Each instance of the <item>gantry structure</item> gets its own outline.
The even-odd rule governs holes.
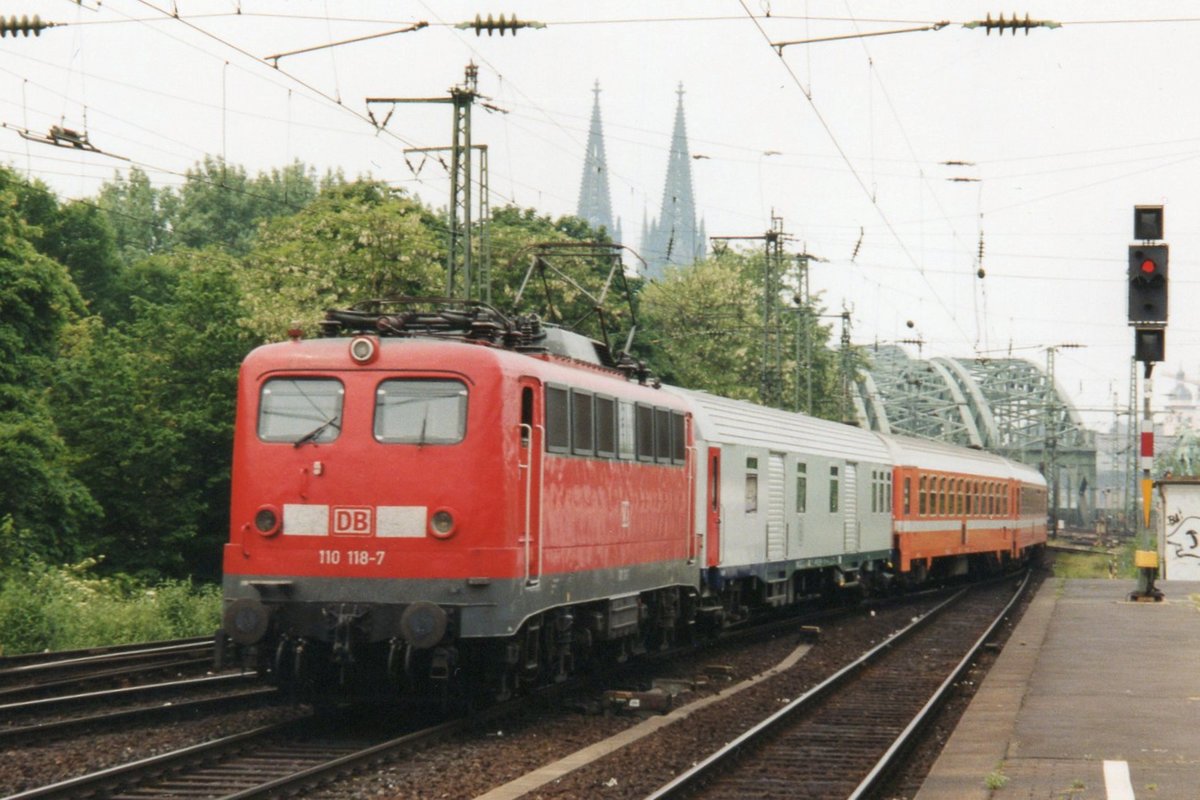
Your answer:
[[[913,359],[899,346],[887,345],[869,350],[871,369],[859,376],[852,398],[859,426],[877,431],[940,440],[962,446],[988,450],[1036,467],[1045,474],[1058,501],[1052,504],[1059,520],[1085,521],[1094,507],[1091,492],[1096,482],[1096,446],[1093,433],[1085,428],[1075,407],[1046,370],[1027,360],[1015,358],[951,358]]]

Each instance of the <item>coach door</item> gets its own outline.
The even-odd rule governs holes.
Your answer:
[[[859,551],[859,524],[857,510],[857,465],[853,463],[846,463],[845,468],[844,495],[844,552],[851,554]]]
[[[721,563],[720,542],[721,510],[721,487],[720,476],[721,456],[719,447],[708,447],[708,481],[705,506],[706,510],[706,566],[711,567],[717,566]]]
[[[520,535],[518,540],[525,568],[525,582],[527,586],[535,585],[539,582],[542,560],[542,527],[541,500],[544,469],[545,433],[541,383],[533,378],[522,378],[519,383],[520,389],[520,412],[518,460],[519,490],[520,496],[519,512]]]
[[[766,557],[768,561],[777,561],[786,558],[787,535],[785,517],[785,457],[784,453],[770,452],[768,458],[766,531]]]

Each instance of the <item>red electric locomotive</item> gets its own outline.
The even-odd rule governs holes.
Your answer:
[[[833,591],[862,591],[1025,561],[1045,543],[1045,482],[1035,470],[990,454],[886,435],[698,392],[657,387],[636,362],[615,360],[599,343],[528,317],[510,320],[480,304],[425,304],[412,307],[374,303],[357,310],[329,313],[324,337],[263,346],[247,356],[240,374],[233,470],[231,537],[224,554],[225,613],[218,658],[251,664],[276,682],[317,698],[456,690],[502,697],[525,685],[560,679],[596,656],[617,658],[688,636],[697,625],[713,628]]]
[[[332,314],[331,337],[261,346],[241,367],[234,452],[231,538],[224,551],[225,634],[277,682],[303,688],[443,686],[459,670],[482,676],[500,696],[522,682],[565,676],[576,661],[604,648],[619,656],[642,645],[650,627],[663,639],[671,637],[695,579],[695,540],[690,531],[690,420],[683,401],[628,377],[587,339],[525,320],[522,330],[479,305],[466,312]]]

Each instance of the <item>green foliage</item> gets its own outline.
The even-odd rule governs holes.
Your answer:
[[[63,433],[78,458],[76,472],[97,496],[105,497],[106,519],[84,541],[86,553],[104,552],[123,570],[215,576],[221,544],[227,533],[228,487],[237,368],[243,355],[257,343],[239,324],[243,311],[235,279],[236,263],[220,253],[180,251],[159,258],[160,268],[173,274],[173,289],[164,301],[135,300],[132,321],[108,328],[93,320],[73,327],[52,396]]]
[[[270,218],[297,212],[315,197],[317,183],[315,175],[298,162],[284,169],[250,179],[242,167],[227,164],[222,158],[206,156],[203,162],[187,172],[187,179],[170,208],[173,235],[177,246],[197,249],[215,245],[232,254],[246,254],[254,240],[259,223]]]
[[[668,269],[663,279],[644,286],[638,297],[642,348],[639,353],[665,381],[725,396],[759,402],[764,350],[762,272],[762,257],[727,252],[691,267]],[[829,328],[820,324],[820,307],[790,307],[780,302],[778,330],[768,331],[768,354],[778,352],[778,361],[767,365],[778,370],[780,405],[786,409],[807,410],[810,386],[814,416],[840,420],[842,411],[839,354],[828,348]],[[862,358],[856,353],[850,361],[851,371]]]
[[[1154,458],[1153,474],[1160,478],[1169,475],[1176,478],[1200,476],[1200,433],[1188,427],[1181,430],[1170,449]]]
[[[169,189],[156,189],[150,185],[148,174],[132,166],[126,178],[117,177],[102,186],[96,204],[107,213],[119,255],[126,264],[130,265],[147,256],[166,250],[170,240],[169,211],[173,204]]]
[[[757,400],[761,357],[761,293],[744,277],[738,265],[728,260],[713,259],[684,269],[669,268],[661,281],[648,284],[642,289],[639,299],[639,319],[643,344],[649,348],[647,356],[652,366],[665,382],[733,398]]]
[[[57,569],[38,564],[19,574],[10,571],[0,585],[0,653],[10,654],[48,650],[62,650],[112,644],[168,639],[209,634],[219,625],[221,593],[215,585],[196,586],[189,581],[168,581],[146,586],[123,576],[100,578],[93,573],[95,562],[90,560]]]
[[[38,253],[30,240],[39,232],[26,224],[18,212],[24,197],[37,197],[38,191],[21,191],[11,185],[0,190],[0,476],[0,516],[11,520],[10,537],[20,533],[19,541],[39,554],[55,558],[74,556],[76,540],[101,512],[86,489],[71,473],[71,456],[60,437],[46,401],[45,386],[58,353],[61,332],[82,310],[83,304],[63,266]]]
[[[246,325],[263,339],[278,339],[294,320],[313,326],[328,308],[348,306],[361,300],[388,296],[440,294],[444,292],[444,241],[437,231],[438,224],[426,208],[399,191],[377,182],[360,181],[353,184],[331,187],[298,213],[267,222],[237,277],[245,298]]]

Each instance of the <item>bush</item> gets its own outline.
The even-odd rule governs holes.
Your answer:
[[[212,634],[220,622],[220,588],[210,585],[195,586],[189,581],[171,581],[148,585],[125,576],[98,578],[89,573],[96,562],[90,559],[80,564],[56,568],[34,566],[21,573],[7,573],[0,589],[0,653],[10,654],[47,650],[64,650]]]

